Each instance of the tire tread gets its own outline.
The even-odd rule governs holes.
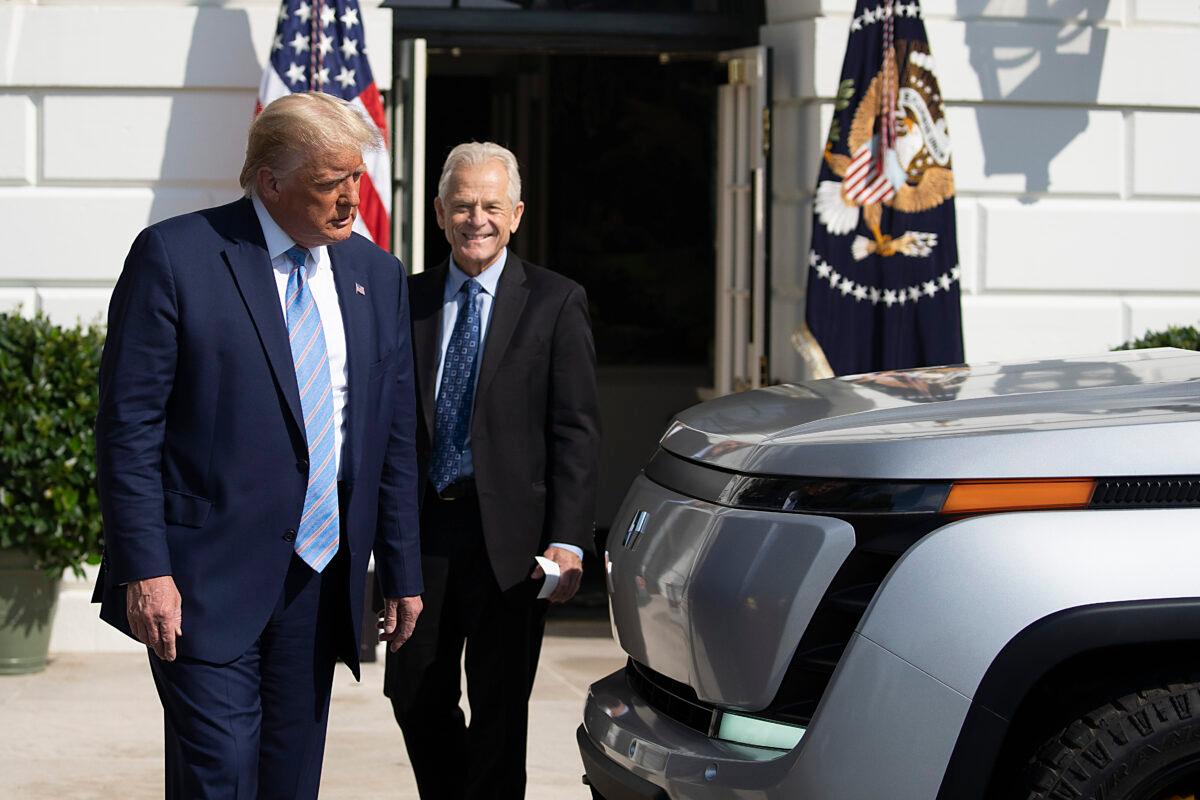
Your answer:
[[[1200,747],[1200,720],[1195,719],[1195,710],[1200,708],[1200,681],[1168,682],[1123,695],[1103,704],[1068,724],[1038,748],[1027,765],[1024,800],[1083,800],[1094,797],[1122,797],[1119,785],[1124,775],[1138,770],[1142,748],[1158,747],[1164,738],[1170,743],[1172,730],[1185,729],[1182,745],[1191,744],[1191,751]]]

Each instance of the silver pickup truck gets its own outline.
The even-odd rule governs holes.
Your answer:
[[[1183,800],[1200,789],[1200,353],[1160,348],[1069,359],[877,373],[772,387],[707,402],[677,416],[629,493],[610,530],[605,557],[612,622],[628,665],[591,686],[578,739],[589,786],[603,800],[670,798],[794,798],[798,800],[1075,800]]]

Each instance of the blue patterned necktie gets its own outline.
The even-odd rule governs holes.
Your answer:
[[[458,315],[446,350],[436,407],[434,452],[430,467],[430,478],[439,493],[458,478],[462,456],[469,430],[474,392],[474,371],[480,345],[480,316],[476,298],[483,287],[472,277],[460,287],[460,294],[465,293],[466,299]]]
[[[286,320],[300,397],[309,454],[309,475],[302,516],[294,544],[296,554],[317,572],[321,572],[337,552],[339,541],[339,514],[336,481],[337,470],[335,454],[332,385],[326,344],[319,312],[307,283],[305,263],[308,251],[295,245],[286,253],[295,266],[288,277],[286,293]]]

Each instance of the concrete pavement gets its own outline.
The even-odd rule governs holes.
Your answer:
[[[162,798],[162,716],[144,654],[68,654],[55,656],[46,671],[35,675],[0,677],[0,798],[27,800],[87,800],[116,797],[133,800]],[[528,800],[586,800],[591,794],[580,783],[582,768],[574,740],[588,684],[622,666],[625,657],[610,637],[607,621],[551,621],[531,702],[531,727],[528,763]],[[382,661],[364,665],[362,683],[355,683],[348,670],[340,665],[336,675],[321,794],[323,800],[374,798],[417,799],[402,740],[382,691]]]

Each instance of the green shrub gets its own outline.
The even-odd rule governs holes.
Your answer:
[[[40,313],[32,319],[0,312],[0,547],[26,551],[35,557],[39,567],[56,578],[68,567],[81,576],[83,563],[100,563],[101,518],[96,488],[95,449],[93,426],[97,410],[97,376],[104,335],[100,326],[62,328]]]
[[[1172,347],[1191,350],[1200,350],[1200,333],[1195,326],[1170,326],[1164,331],[1151,331],[1146,333],[1142,337],[1125,343],[1113,350],[1129,350],[1162,347]]]

